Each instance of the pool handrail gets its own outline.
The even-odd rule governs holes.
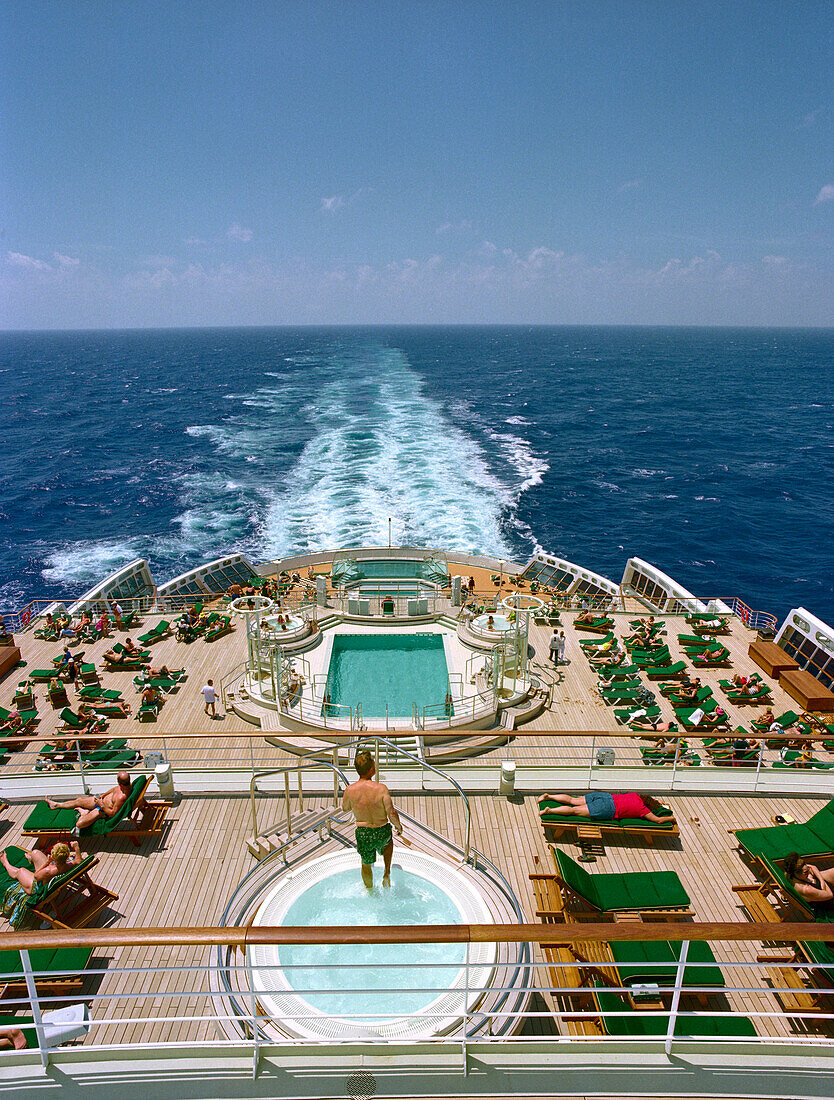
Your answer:
[[[468,798],[460,784],[445,772],[415,755],[395,742],[374,733],[336,745],[311,751],[299,756],[297,762],[266,770],[254,772],[250,784],[250,796],[253,831],[253,837],[258,837],[256,801],[255,797],[257,781],[268,776],[284,774],[285,778],[285,793],[289,825],[289,772],[297,772],[299,783],[299,798],[303,799],[301,784],[301,771],[317,769],[323,766],[334,772],[334,803],[338,798],[338,778],[342,780],[346,788],[350,783],[338,763],[325,759],[313,759],[327,752],[337,759],[339,751],[366,745],[369,741],[376,742],[378,760],[378,748],[381,743],[398,755],[405,756],[420,767],[430,770],[452,785],[463,800],[465,815],[464,861],[470,864],[471,810]]]

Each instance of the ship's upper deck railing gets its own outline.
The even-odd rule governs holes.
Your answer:
[[[537,794],[544,790],[641,790],[654,793],[697,792],[705,795],[766,794],[831,797],[831,761],[822,758],[833,734],[802,734],[808,748],[796,748],[793,736],[765,736],[745,748],[733,734],[720,739],[709,733],[698,735],[677,732],[655,735],[627,730],[454,730],[452,742],[448,731],[420,732],[422,755],[419,766],[412,757],[416,730],[362,731],[362,742],[382,745],[383,770],[394,788],[405,790],[435,790],[422,771],[422,764],[440,766],[468,792],[495,792],[503,763],[514,763],[516,791]],[[175,786],[182,792],[198,793],[208,788],[229,793],[246,793],[252,778],[274,769],[282,738],[297,753],[298,735],[292,731],[253,729],[223,733],[223,744],[206,744],[206,733],[149,732],[143,727],[130,732],[130,746],[153,766],[162,759],[171,765]],[[97,764],[89,770],[76,736],[63,734],[68,750],[57,762],[54,750],[39,759],[41,748],[56,743],[54,735],[5,736],[5,746],[21,745],[4,765],[0,797],[10,800],[108,788],[122,762],[109,771]],[[303,733],[311,758],[340,749],[339,765],[348,766],[345,744],[357,735],[348,728]],[[303,773],[307,793],[327,793],[332,780],[314,769]],[[48,762],[51,770],[39,771]]]
[[[685,922],[661,916],[655,921],[603,921],[588,913],[586,922],[556,921],[545,913],[547,923],[418,925],[140,927],[4,933],[5,951],[21,953],[22,971],[0,976],[13,983],[4,1002],[7,1013],[21,1011],[30,1019],[34,1042],[29,1050],[3,1053],[6,1082],[39,1058],[43,1067],[64,1057],[49,1049],[44,1014],[73,998],[88,1005],[84,1046],[72,1054],[73,1062],[93,1062],[106,1051],[111,1085],[119,1079],[119,1059],[127,1055],[124,1072],[135,1065],[129,1055],[154,1049],[155,1067],[161,1070],[167,1047],[181,1061],[183,1042],[199,1050],[249,1050],[255,1075],[265,1046],[274,1060],[297,1056],[298,1042],[286,1029],[305,1024],[306,1004],[300,996],[296,1013],[272,1018],[256,996],[250,948],[262,946],[388,945],[459,944],[458,953],[424,966],[408,951],[399,962],[374,963],[375,989],[387,991],[379,976],[392,974],[391,997],[420,991],[425,1003],[448,991],[457,977],[459,1023],[452,1033],[397,1042],[397,1054],[404,1060],[426,1056],[439,1042],[456,1042],[462,1055],[458,1071],[466,1074],[469,1054],[483,1054],[487,1043],[493,1059],[550,1058],[568,1043],[585,1058],[686,1051],[696,1035],[701,1059],[727,1055],[746,1060],[770,1053],[780,1061],[769,1070],[776,1077],[792,1058],[822,1057],[833,1048],[834,992],[825,982],[826,965],[814,961],[830,932],[827,925],[810,922]],[[257,963],[261,983],[280,970],[291,985],[301,965],[304,998],[332,994],[335,969],[340,995],[367,993],[366,962],[340,960],[331,953],[327,961]],[[471,946],[483,944],[525,943],[539,951],[507,977],[506,970],[469,966]],[[340,1058],[347,1059],[356,1042],[370,1055],[368,1038],[350,1038],[352,1017],[367,1024],[390,1017],[393,1009],[381,1003],[377,1008],[341,1009]],[[33,951],[91,950],[90,965],[79,975],[40,972]],[[662,945],[669,960],[657,974],[643,967],[644,979],[628,979],[646,952],[627,953],[627,944]],[[305,1072],[327,1065],[333,1041],[308,1037],[304,1042]],[[77,994],[44,994],[40,983],[56,985],[63,976],[75,978]],[[231,977],[250,996],[229,997],[221,980]],[[380,1036],[379,1055],[395,1056]],[[719,956],[692,946],[716,944]],[[796,945],[762,952],[761,944]],[[217,947],[236,949],[219,961]],[[496,994],[516,993],[512,1003]],[[775,1085],[773,1095],[792,1095]],[[394,1008],[401,1018],[416,1014]]]

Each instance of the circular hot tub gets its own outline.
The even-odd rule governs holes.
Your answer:
[[[477,617],[471,622],[471,628],[477,633],[487,637],[493,637],[498,640],[505,635],[513,632],[516,626],[515,621],[510,619],[508,615],[497,612],[492,614],[484,614]]]
[[[438,944],[336,945],[254,945],[249,948],[253,987],[263,1008],[286,1030],[301,1037],[330,1040],[342,1037],[378,1039],[410,1039],[446,1033],[459,1025],[466,1009],[472,1011],[490,983],[496,963],[496,944],[470,943],[468,968],[465,943]],[[333,924],[369,927],[403,924],[493,923],[489,907],[474,883],[454,866],[424,852],[397,847],[389,888],[381,887],[381,860],[377,863],[375,888],[369,892],[361,881],[356,851],[340,852],[322,856],[285,875],[264,899],[252,924],[318,927]]]

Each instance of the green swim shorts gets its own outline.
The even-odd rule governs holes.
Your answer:
[[[381,827],[357,826],[355,830],[355,838],[362,865],[371,865],[375,863],[377,853],[381,853],[392,841],[393,835],[391,822]]]

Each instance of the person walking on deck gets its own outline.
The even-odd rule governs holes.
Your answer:
[[[402,835],[402,826],[387,786],[374,780],[375,768],[373,755],[364,749],[356,753],[354,765],[359,776],[358,780],[346,788],[342,802],[342,809],[353,813],[356,822],[355,837],[361,863],[361,875],[364,885],[370,890],[373,886],[373,867],[377,853],[382,854],[384,862],[382,885],[390,888],[390,872],[394,846],[393,841],[392,824],[398,835]]]
[[[209,714],[209,708],[211,708],[211,718],[216,717],[216,704],[218,696],[215,688],[214,688],[212,679],[208,679],[206,684],[201,690],[204,700],[204,710],[207,715]]]
[[[558,633],[555,629],[550,637],[549,648],[550,658],[555,666],[559,666],[559,637]]]

